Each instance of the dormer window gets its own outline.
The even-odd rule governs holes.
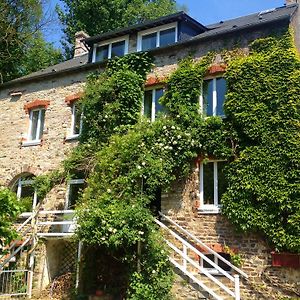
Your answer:
[[[92,62],[103,61],[117,56],[119,57],[123,56],[128,53],[128,36],[123,36],[123,37],[116,39],[111,39],[94,45],[93,56]]]
[[[177,25],[177,21],[173,23],[157,27],[147,30],[139,32],[138,35],[137,51],[145,51],[156,48],[161,47],[167,46],[176,43],[178,40]]]

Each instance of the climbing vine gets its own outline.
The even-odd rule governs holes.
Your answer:
[[[228,161],[226,172],[229,188],[222,198],[222,211],[240,230],[262,232],[277,249],[300,252],[300,200],[300,179],[299,107],[300,82],[299,63],[289,32],[279,37],[271,37],[255,41],[251,46],[250,56],[228,53],[224,59],[230,58],[225,76],[229,85],[225,105],[226,118],[214,117],[205,118],[199,111],[199,98],[203,79],[208,68],[215,58],[215,54],[209,54],[198,62],[188,58],[182,61],[176,71],[168,77],[166,91],[161,100],[169,114],[160,116],[157,121],[151,123],[140,115],[145,77],[153,66],[151,58],[146,54],[133,54],[111,61],[104,73],[90,75],[82,102],[84,125],[79,145],[64,163],[64,172],[50,180],[45,178],[39,182],[44,193],[59,179],[82,171],[87,178],[88,186],[84,191],[77,207],[78,223],[78,238],[87,244],[100,247],[118,259],[126,266],[128,283],[127,299],[169,299],[172,282],[172,274],[160,234],[154,224],[151,210],[157,189],[166,190],[176,178],[188,176],[196,157],[214,157]]]
[[[225,108],[228,119],[237,135],[239,146],[237,159],[228,166],[229,189],[223,198],[223,213],[239,228],[245,231],[254,231],[263,233],[278,250],[286,250],[300,253],[300,181],[300,141],[299,137],[300,105],[299,91],[300,87],[300,62],[294,46],[291,34],[288,33],[280,37],[270,37],[252,42],[251,53],[248,57],[233,60],[229,65],[226,75],[228,90]]]

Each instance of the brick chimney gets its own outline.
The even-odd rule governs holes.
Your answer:
[[[290,5],[293,4],[298,3],[298,0],[286,0],[286,5]]]
[[[75,33],[75,46],[74,57],[77,57],[82,55],[88,52],[88,48],[86,46],[83,42],[84,39],[89,37],[89,35],[83,31],[80,31]]]

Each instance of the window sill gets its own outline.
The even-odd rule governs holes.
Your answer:
[[[206,271],[210,274],[215,276],[219,276],[221,277],[226,276],[224,275],[219,271],[215,269],[213,269],[205,268]],[[223,270],[227,273],[232,274],[232,271],[227,271]],[[204,273],[200,271],[198,274],[204,274]]]
[[[205,208],[198,208],[198,213],[201,214],[220,214],[221,212],[221,208],[219,207],[209,207]]]
[[[65,136],[65,141],[70,141],[79,139],[80,134],[75,134],[77,135],[70,135],[66,137]]]
[[[41,145],[41,140],[36,140],[34,141],[23,141],[22,143],[22,147],[33,146]]]

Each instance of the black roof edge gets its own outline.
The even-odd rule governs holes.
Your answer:
[[[179,11],[179,12],[169,15],[161,17],[157,19],[148,21],[141,23],[118,29],[108,32],[94,36],[84,39],[84,42],[90,46],[91,44],[107,39],[128,34],[130,33],[149,28],[153,28],[153,27],[181,20],[184,20],[190,23],[194,27],[198,28],[200,30],[205,31],[209,30],[206,27],[188,15],[183,11]]]
[[[227,34],[240,31],[246,30],[249,28],[255,28],[263,26],[267,24],[271,24],[280,22],[285,21],[290,21],[292,16],[294,12],[290,15],[286,15],[279,17],[275,19],[267,20],[263,20],[259,23],[255,24],[248,24],[243,26],[230,28],[223,31],[218,32],[212,35],[204,36],[199,36],[192,39],[183,41],[167,46],[153,49],[147,52],[154,54],[168,49],[180,47],[186,45],[197,43],[199,41],[213,39],[221,35]],[[50,73],[46,74],[40,74],[36,76],[27,78],[20,78],[0,84],[0,89],[8,87],[15,84],[22,84],[33,80],[37,80],[49,77],[57,76],[59,74],[69,73],[75,71],[85,70],[92,69],[99,67],[103,67],[107,64],[107,60],[105,61],[92,63],[88,63],[84,65],[77,66],[55,72]]]

